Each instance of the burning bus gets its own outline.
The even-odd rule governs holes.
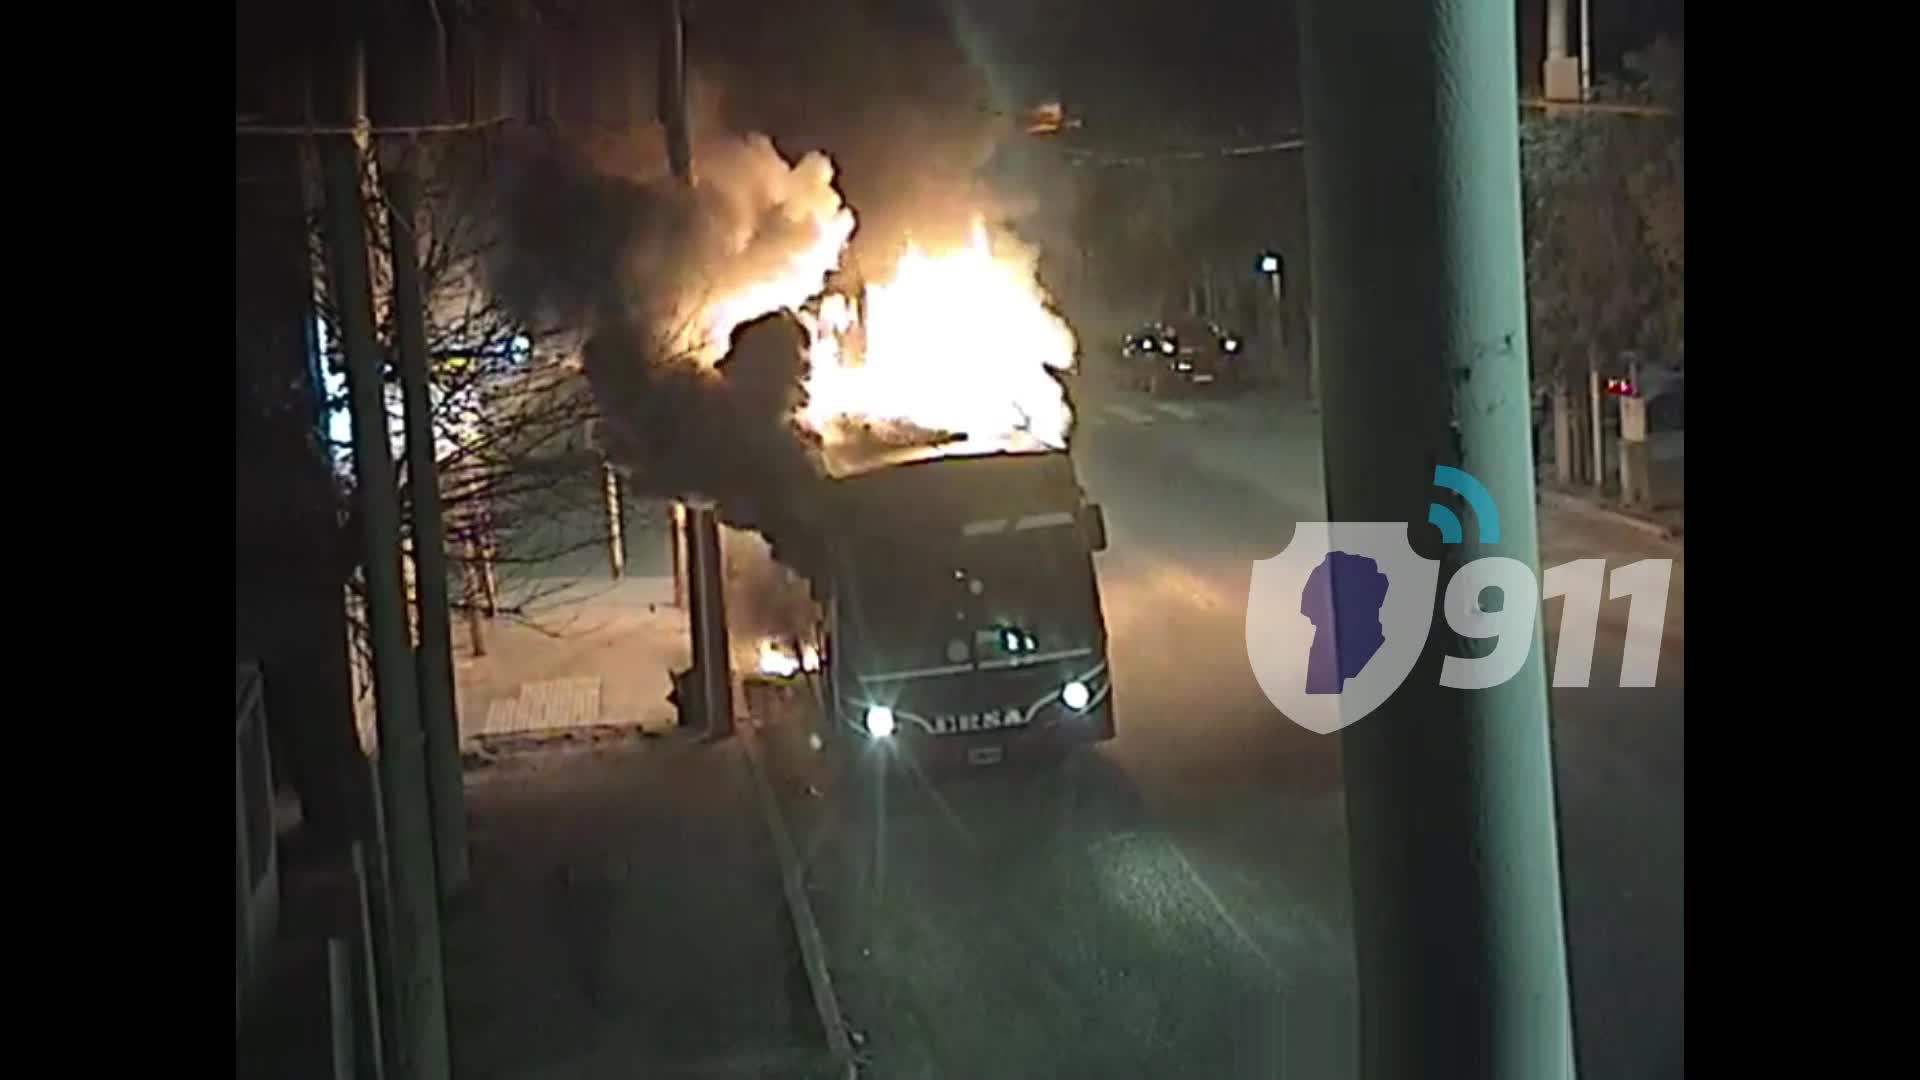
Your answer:
[[[1114,719],[1105,626],[1093,555],[1105,548],[1105,522],[1099,506],[1087,501],[1067,452],[1039,442],[997,440],[990,446],[946,445],[897,451],[829,481],[827,538],[817,588],[824,610],[823,727],[842,748],[862,745],[931,766],[987,766],[1038,750],[1060,750],[1113,737]]]

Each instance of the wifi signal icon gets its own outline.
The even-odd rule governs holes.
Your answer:
[[[1437,465],[1434,474],[1435,486],[1455,492],[1465,499],[1478,524],[1480,543],[1498,543],[1500,535],[1499,516],[1492,497],[1483,484],[1469,473],[1444,465]],[[1463,542],[1462,524],[1451,509],[1436,502],[1429,505],[1428,522],[1439,529],[1444,544],[1458,544]]]

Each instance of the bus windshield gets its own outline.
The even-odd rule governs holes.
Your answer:
[[[1099,648],[1101,621],[1090,556],[1072,522],[1025,529],[939,535],[924,529],[868,537],[857,551],[858,564],[851,576],[849,622],[867,650],[885,652],[906,667],[992,664],[996,660],[1044,657]]]

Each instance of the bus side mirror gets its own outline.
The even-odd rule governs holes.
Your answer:
[[[1091,552],[1103,552],[1107,546],[1107,536],[1103,510],[1099,504],[1088,504],[1082,508],[1083,524]]]

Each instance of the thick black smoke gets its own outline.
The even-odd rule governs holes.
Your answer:
[[[821,472],[817,445],[795,421],[805,373],[804,334],[790,316],[775,316],[742,325],[717,367],[696,316],[712,300],[772,278],[787,284],[737,314],[745,319],[804,299],[822,283],[810,279],[822,233],[845,232],[841,191],[860,223],[845,261],[857,282],[860,266],[886,267],[909,237],[929,246],[963,238],[976,212],[996,220],[996,201],[976,179],[1010,122],[943,18],[855,0],[789,4],[778,0],[708,0],[695,9],[687,40],[694,182],[690,190],[666,174],[663,133],[657,125],[633,125],[620,134],[572,132],[506,148],[505,233],[488,269],[492,290],[529,324],[574,331],[583,339],[586,370],[617,455],[645,491],[715,499],[728,523],[762,531],[778,550],[804,544],[802,514]],[[627,84],[652,85],[652,46],[643,26],[616,65],[648,74]]]
[[[800,569],[813,545],[806,511],[822,478],[816,440],[794,420],[803,403],[804,331],[791,315],[777,312],[745,324],[734,333],[729,354],[711,371],[685,357],[659,358],[631,321],[596,332],[585,348],[585,369],[598,401],[610,450],[645,494],[712,499],[727,524],[760,532],[780,555]]]
[[[817,246],[822,227],[840,208],[823,158],[788,166],[764,139],[708,140],[699,181],[691,190],[664,175],[637,179],[605,168],[606,149],[552,143],[520,148],[506,186],[504,239],[489,261],[490,286],[520,317],[535,325],[572,331],[585,341],[582,357],[613,453],[645,494],[713,499],[728,523],[773,534],[791,520],[795,499],[818,475],[816,443],[795,421],[803,400],[806,333],[789,314],[766,316],[741,325],[727,341],[710,341],[701,314],[715,298],[730,296],[790,271],[795,255]],[[821,284],[817,278],[790,288],[781,300],[796,303]]]
[[[885,267],[910,237],[929,247],[964,241],[974,212],[996,222],[1007,215],[1011,200],[981,179],[999,144],[1017,130],[1015,116],[1026,102],[996,98],[993,64],[952,20],[946,3],[877,3],[866,0],[708,0],[689,37],[692,62],[700,77],[695,100],[725,130],[771,132],[784,147],[821,151],[833,159],[841,190],[861,221],[849,256],[856,265]]]

